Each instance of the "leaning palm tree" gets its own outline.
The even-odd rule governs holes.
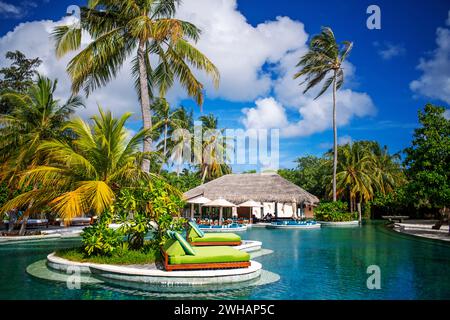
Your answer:
[[[200,31],[194,24],[173,18],[180,0],[90,0],[87,7],[82,7],[80,22],[71,26],[59,26],[53,32],[56,43],[56,52],[59,57],[69,52],[80,48],[82,31],[86,32],[93,40],[72,59],[68,65],[67,70],[72,79],[72,91],[77,92],[83,87],[87,96],[93,90],[108,83],[116,74],[130,55],[134,57],[132,70],[136,80],[135,85],[139,96],[144,128],[151,129],[152,123],[150,106],[157,90],[162,98],[177,78],[189,95],[194,98],[200,106],[203,102],[203,86],[192,72],[191,67],[204,71],[213,77],[216,86],[218,86],[219,72],[212,62],[188,41],[197,42],[200,36]],[[142,145],[144,153],[151,151],[151,138],[147,137]],[[150,164],[148,160],[143,160],[143,171],[149,172]]]
[[[42,163],[45,158],[39,148],[42,142],[49,139],[70,139],[70,132],[64,129],[65,123],[74,112],[76,108],[83,106],[80,97],[74,96],[68,99],[65,103],[61,104],[59,100],[55,99],[54,94],[58,81],[52,81],[45,77],[39,75],[35,84],[31,85],[25,93],[10,92],[3,95],[10,101],[14,101],[14,107],[10,114],[0,116],[0,158],[0,181],[7,181],[11,188],[16,188],[19,172]],[[30,211],[26,211],[22,217],[22,224],[18,235],[24,235]],[[20,207],[14,207],[11,213],[12,214]]]
[[[143,172],[140,167],[138,147],[146,137],[149,131],[144,129],[129,139],[125,124],[131,114],[127,113],[118,119],[113,118],[110,112],[104,112],[100,109],[100,116],[94,116],[92,126],[79,118],[69,122],[65,128],[72,131],[77,138],[71,143],[58,139],[52,139],[42,143],[38,149],[45,155],[46,163],[29,168],[22,173],[19,183],[19,187],[26,188],[31,185],[39,186],[31,190],[23,193],[8,202],[1,208],[2,212],[18,207],[28,206],[30,214],[46,207],[57,213],[67,222],[73,218],[89,212],[100,214],[114,202],[114,192],[122,187],[133,187],[151,178],[150,174]]]
[[[329,28],[325,26],[320,34],[313,37],[310,42],[309,50],[300,60],[297,65],[301,70],[294,75],[294,79],[304,77],[302,84],[306,82],[306,86],[303,92],[304,94],[317,85],[322,84],[322,88],[314,99],[316,99],[325,93],[330,86],[333,85],[333,124],[334,140],[333,149],[334,153],[333,160],[333,201],[336,201],[336,185],[337,155],[337,137],[336,114],[336,93],[338,89],[342,87],[344,80],[344,73],[342,65],[352,49],[353,43],[345,40],[340,47],[336,41],[333,31]]]

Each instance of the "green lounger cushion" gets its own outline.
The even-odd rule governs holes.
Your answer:
[[[201,230],[195,222],[190,221],[189,224],[191,227],[199,237],[204,237],[205,233]]]
[[[193,243],[206,242],[240,242],[242,238],[238,235],[233,233],[222,233],[218,232],[220,233],[205,233],[205,237],[199,237],[191,239],[192,244]]]
[[[188,255],[196,256],[196,252],[192,247],[186,240],[182,235],[177,232],[175,232],[173,233],[176,239],[177,240],[178,240],[180,244],[183,248],[185,253]]]
[[[163,250],[166,252],[168,256],[184,256],[185,254],[185,252],[179,241],[172,239],[168,239],[170,240],[167,240],[163,247]]]
[[[246,262],[250,260],[250,255],[246,252],[241,251],[234,249],[230,247],[222,246],[212,246],[210,247],[195,247],[196,255],[173,256],[169,256],[169,264],[179,265],[182,264],[189,264],[212,263],[242,262]]]

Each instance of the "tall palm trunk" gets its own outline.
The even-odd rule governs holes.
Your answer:
[[[336,114],[336,100],[337,82],[336,84],[337,78],[337,72],[335,69],[334,73],[333,88],[333,130],[334,134],[333,153],[333,201],[337,201],[336,188],[336,182],[337,162],[337,135]]]
[[[147,81],[148,79],[146,64],[145,62],[146,46],[144,41],[140,41],[138,51],[139,77],[140,90],[141,108],[144,129],[151,129],[152,125],[151,113],[150,106],[150,98]],[[150,137],[149,137],[143,141],[143,152],[151,152],[151,147],[152,141]],[[142,169],[145,173],[150,171],[150,160],[144,159],[142,163]]]
[[[164,139],[164,157],[166,157],[167,143],[167,136],[168,126],[166,122],[165,124]]]
[[[201,183],[202,184],[204,184],[204,182],[206,178],[208,168],[206,165],[202,176]]]

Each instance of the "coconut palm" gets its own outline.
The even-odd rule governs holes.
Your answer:
[[[203,141],[201,153],[201,159],[198,159],[200,163],[199,168],[202,184],[207,178],[212,179],[217,178],[225,174],[231,173],[231,168],[225,163],[226,157],[226,151],[223,142],[224,142],[223,131],[218,129],[218,119],[212,114],[202,116],[199,118],[202,123],[203,137]]]
[[[333,130],[334,134],[333,155],[333,201],[336,201],[336,176],[338,156],[337,147],[336,105],[336,91],[342,87],[344,80],[344,71],[342,65],[348,56],[354,43],[348,41],[344,41],[341,46],[337,43],[333,32],[331,28],[325,27],[322,32],[311,39],[308,52],[301,58],[297,65],[301,69],[294,75],[294,79],[304,77],[302,84],[306,82],[306,86],[303,92],[304,94],[321,83],[322,87],[315,99],[324,94],[331,85],[333,86]]]
[[[172,165],[176,165],[177,176],[179,176],[181,168],[183,164],[183,160],[185,160],[189,163],[191,163],[193,159],[192,153],[194,128],[193,111],[188,112],[183,106],[179,106],[173,116],[173,119],[176,125],[174,126],[170,126],[168,130],[168,136],[172,137],[167,142],[168,146],[168,150],[170,150],[170,156],[168,160]]]
[[[372,155],[371,150],[364,145],[359,143],[353,143],[338,147],[338,157],[339,159],[336,178],[337,196],[341,196],[348,191],[348,195],[350,204],[350,210],[353,211],[356,207],[356,202],[361,203],[372,199],[374,195],[375,191],[378,186],[378,178],[372,166]],[[328,155],[331,159],[331,154]]]
[[[138,186],[141,182],[149,179],[151,175],[142,171],[140,167],[138,147],[146,137],[149,131],[144,129],[129,139],[125,124],[131,113],[126,113],[120,119],[113,118],[111,113],[99,109],[101,115],[93,117],[93,125],[91,126],[80,118],[68,122],[65,128],[72,131],[76,138],[72,143],[59,139],[51,139],[40,144],[38,150],[46,156],[46,162],[41,165],[37,165],[24,171],[19,182],[19,187],[24,188],[31,185],[38,185],[33,190],[23,193],[3,205],[2,212],[18,207],[29,206],[28,212],[32,213],[46,206],[58,214],[66,221],[89,212],[100,214],[114,202],[114,191],[122,187]]]
[[[72,79],[72,91],[77,92],[83,87],[87,96],[93,90],[108,83],[117,73],[128,57],[133,56],[133,72],[140,101],[144,128],[151,129],[152,123],[150,106],[157,90],[162,98],[177,78],[187,92],[200,106],[203,101],[203,86],[192,72],[191,67],[204,71],[213,77],[216,87],[219,80],[219,72],[212,62],[188,41],[197,42],[201,32],[194,24],[174,18],[179,0],[90,0],[87,7],[82,7],[80,21],[72,26],[60,26],[53,31],[56,42],[56,54],[61,57],[68,52],[80,48],[82,31],[89,35],[92,41],[72,59],[68,65],[67,70]],[[150,135],[144,142],[143,151],[148,153],[151,149]],[[148,172],[150,167],[149,160],[143,160],[143,171]]]
[[[386,194],[394,191],[394,189],[406,182],[406,179],[400,164],[400,156],[398,153],[391,155],[388,150],[387,145],[381,148],[377,145],[378,149],[377,152],[373,152],[371,155],[371,166],[375,174],[375,176],[378,182],[378,191],[382,194]]]
[[[178,128],[183,128],[184,124],[182,120],[177,118],[177,114],[181,112],[182,109],[171,110],[169,104],[166,99],[162,98],[157,99],[153,106],[154,114],[152,123],[155,123],[153,129],[160,137],[162,134],[162,142],[158,145],[158,149],[162,149],[162,153],[165,158],[167,158],[167,141],[170,134],[172,132]]]
[[[42,142],[49,139],[64,138],[68,138],[68,133],[64,126],[69,117],[72,115],[76,108],[83,106],[81,99],[77,96],[70,97],[63,105],[53,96],[57,86],[57,81],[52,81],[45,77],[39,75],[35,84],[31,85],[25,93],[10,92],[3,95],[10,101],[14,101],[15,108],[7,115],[0,116],[0,158],[0,181],[6,181],[15,189],[19,172],[28,168],[42,163],[44,158],[39,148]],[[24,234],[29,213],[27,210],[22,217],[22,224],[19,232],[20,236]]]

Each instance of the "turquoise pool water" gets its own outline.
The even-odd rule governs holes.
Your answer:
[[[346,228],[324,228],[316,230],[270,230],[263,228],[251,228],[247,231],[240,233],[244,239],[261,240],[264,247],[275,252],[255,259],[263,264],[263,269],[279,274],[280,280],[271,284],[234,290],[223,294],[214,293],[185,296],[149,293],[128,289],[103,285],[83,285],[80,289],[68,290],[65,284],[36,279],[25,272],[26,267],[32,263],[42,259],[56,248],[71,247],[79,244],[79,239],[0,245],[0,299],[166,299],[174,298],[251,299],[450,299],[450,276],[448,269],[450,262],[450,244],[398,234],[386,229],[380,224],[369,224],[362,227]],[[369,290],[365,284],[368,276],[366,272],[368,265],[379,265],[381,272],[381,290]]]

